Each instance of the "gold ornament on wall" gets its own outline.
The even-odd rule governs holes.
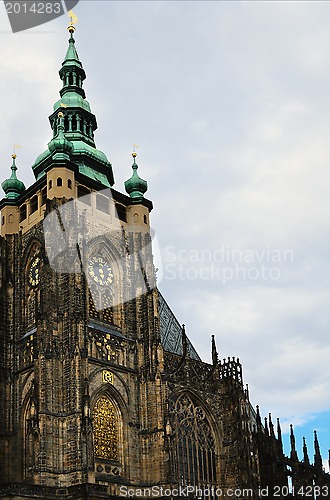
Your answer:
[[[36,256],[31,263],[30,268],[28,274],[28,278],[29,284],[31,287],[35,287],[39,285],[40,281],[40,267],[41,261],[39,256]]]
[[[102,375],[102,379],[103,383],[106,383],[113,384],[113,373],[108,370],[103,370]]]

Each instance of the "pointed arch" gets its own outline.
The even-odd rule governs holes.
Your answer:
[[[22,260],[24,268],[26,268],[26,267],[36,254],[40,254],[43,247],[43,243],[39,238],[35,237],[33,237],[28,243],[24,251],[23,260]]]
[[[119,461],[119,427],[120,423],[118,417],[118,412],[111,398],[106,394],[102,394],[97,400],[94,407],[93,415],[94,437],[94,450],[95,458],[102,459],[109,461]]]
[[[89,247],[88,252],[87,273],[88,271],[88,264],[92,259],[99,258],[108,263],[112,274],[111,282],[102,284],[94,282],[88,276],[89,288],[89,313],[90,317],[99,319],[106,322],[121,327],[123,296],[123,276],[124,274],[122,266],[117,263],[124,263],[123,258],[117,248],[105,237],[98,237],[93,240]]]
[[[40,286],[39,288],[40,273],[42,265],[41,253],[42,249],[42,243],[37,239],[33,237],[26,248],[23,256],[23,260],[22,273],[23,271],[22,281],[24,284],[24,291],[23,302],[24,306],[22,312],[24,328],[25,331],[34,327],[36,322],[36,314],[40,300]],[[35,285],[37,286],[32,286],[33,283],[29,279],[31,272],[31,267],[34,261],[36,263],[35,268],[33,271],[36,276],[36,271],[38,267],[38,281],[36,278]]]
[[[21,455],[22,459],[23,477],[26,478],[30,478],[34,475],[37,465],[38,450],[40,433],[39,434],[38,411],[38,404],[35,393],[35,388],[34,384],[33,373],[31,372],[24,385],[21,419],[21,443],[23,452]]]
[[[130,452],[128,445],[129,439],[128,410],[128,403],[119,390],[110,384],[106,386],[102,383],[91,397],[91,413],[93,424],[92,442],[91,446],[93,450],[95,469],[99,471],[104,470],[112,473],[117,476],[125,477],[129,474]],[[94,375],[98,381],[103,380],[103,369],[98,371]],[[128,390],[120,376],[117,373],[115,376],[120,385],[124,384],[123,389],[127,392]],[[102,439],[109,444],[102,448]]]
[[[174,475],[180,485],[217,485],[217,467],[216,440],[213,427],[205,409],[191,394],[183,393],[176,398],[172,408],[172,421],[173,427],[172,446],[172,468]]]

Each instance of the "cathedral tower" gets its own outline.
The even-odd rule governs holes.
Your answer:
[[[163,358],[160,343],[157,293],[155,286],[149,219],[152,203],[144,197],[148,185],[137,173],[136,153],[133,153],[132,177],[125,183],[127,196],[113,189],[114,179],[111,165],[104,153],[96,148],[94,137],[97,124],[83,89],[85,73],[75,47],[74,28],[70,26],[69,46],[59,73],[64,86],[49,118],[53,136],[46,151],[38,157],[32,167],[36,180],[27,190],[17,176],[16,156],[13,155],[12,175],[2,186],[6,195],[0,204],[2,218],[0,248],[1,321],[0,424],[0,484],[27,484],[45,499],[59,488],[89,485],[102,493],[105,484],[125,482],[162,482],[164,478],[164,437],[160,431],[163,427],[164,392],[162,381]],[[52,489],[38,489],[38,485]]]
[[[114,189],[112,165],[95,144],[96,119],[86,98],[83,86],[86,75],[75,47],[74,26],[69,26],[69,45],[59,74],[63,85],[50,117],[52,136],[45,152],[38,157],[32,167],[36,181],[27,188],[18,178],[19,159],[12,155],[11,175],[1,184],[6,197],[1,200],[0,279],[0,499],[17,499],[97,500],[128,496],[150,498],[174,497],[260,499],[260,487],[282,500],[288,497],[288,475],[294,488],[312,487],[323,493],[328,492],[329,475],[324,472],[316,433],[314,464],[310,464],[305,443],[303,463],[299,462],[292,429],[290,458],[284,456],[279,421],[276,436],[271,416],[262,424],[259,408],[255,413],[243,383],[242,366],[237,358],[219,359],[214,336],[211,341],[211,363],[203,362],[189,340],[184,326],[180,325],[156,286],[149,216],[153,206],[145,196],[148,186],[138,173],[137,154],[133,152],[132,175],[125,183],[126,195]]]

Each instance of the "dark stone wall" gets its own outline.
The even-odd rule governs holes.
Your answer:
[[[247,390],[243,388],[242,368],[238,358],[219,361],[213,347],[212,365],[190,358],[184,330],[182,334],[183,355],[164,353],[160,340],[157,290],[155,284],[149,233],[132,233],[124,229],[113,233],[112,238],[95,233],[93,225],[85,223],[86,241],[81,247],[81,255],[77,257],[76,244],[79,240],[79,215],[72,210],[65,215],[74,221],[66,235],[69,246],[58,258],[56,272],[49,264],[41,222],[27,232],[0,238],[0,498],[96,499],[116,497],[120,485],[145,486],[150,485],[179,486],[178,466],[175,462],[178,430],[174,428],[176,402],[181,395],[188,395],[196,411],[201,411],[211,430],[216,460],[216,485],[223,489],[225,498],[227,489],[252,490],[252,498],[259,498],[259,487],[287,486],[287,475],[292,474],[294,486],[327,485],[329,476],[318,467],[284,457],[280,438],[275,437],[273,430],[265,428],[251,406]],[[114,282],[116,302],[106,322],[103,316],[91,312],[88,285],[81,260],[97,251],[109,258],[115,271]],[[119,455],[117,461],[107,461],[94,456],[93,427],[93,410],[100,395],[107,395],[114,403],[118,418]],[[36,256],[40,259],[40,283],[34,288],[29,285],[28,279],[31,263]],[[47,211],[55,210],[67,200],[48,201]],[[134,297],[126,293],[129,286],[138,290]],[[74,272],[68,273],[66,265],[69,258]],[[121,268],[116,268],[116,260],[121,257]]]

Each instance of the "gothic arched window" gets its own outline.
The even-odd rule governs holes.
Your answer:
[[[25,274],[25,303],[24,312],[25,320],[24,324],[26,329],[32,328],[35,324],[36,320],[36,312],[38,308],[38,304],[40,303],[40,286],[42,265],[42,260],[40,256],[40,247],[38,243],[34,243],[32,247],[26,263]]]
[[[29,328],[33,327],[35,325],[36,301],[36,294],[34,290],[30,290],[29,289],[27,298],[26,317],[26,327]]]
[[[39,437],[39,428],[37,410],[37,404],[35,398],[32,398],[26,408],[24,423],[25,423],[23,433],[24,433],[23,438],[25,442],[25,452],[24,456],[25,468],[25,476],[27,477],[32,476],[36,465],[37,450]]]
[[[115,323],[116,306],[115,291],[115,271],[113,268],[112,260],[107,251],[101,247],[88,258],[87,274],[89,289],[89,316],[111,324]]]
[[[91,285],[89,292],[89,313],[90,317],[97,318],[108,323],[114,323],[113,306],[113,291],[108,288],[101,290],[97,287],[95,285]]]
[[[110,399],[107,395],[101,395],[94,406],[93,417],[94,439],[94,453],[96,458],[115,461],[119,461],[118,446],[118,442],[119,438],[118,435],[118,420],[116,408]]]
[[[173,436],[174,444],[172,461],[175,476],[181,485],[197,485],[216,484],[216,464],[215,443],[211,427],[206,415],[205,410],[200,406],[195,405],[191,398],[187,395],[183,394],[176,401],[174,407]]]

